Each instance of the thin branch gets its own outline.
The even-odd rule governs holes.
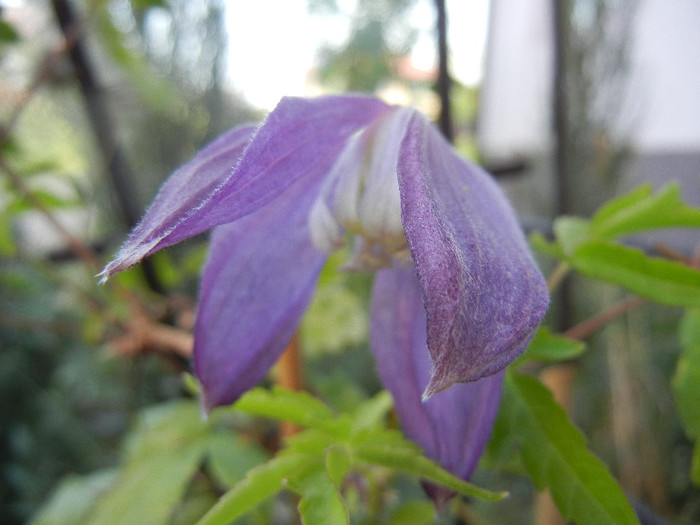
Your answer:
[[[454,138],[454,132],[451,108],[451,80],[449,72],[448,63],[447,24],[447,14],[444,0],[435,0],[437,15],[438,50],[439,66],[437,84],[437,90],[441,103],[441,109],[439,119],[439,127],[445,137],[449,142],[453,142]]]
[[[631,296],[626,299],[618,303],[585,321],[573,326],[562,334],[570,339],[579,340],[585,339],[597,330],[628,312],[646,303],[646,299],[636,296]]]
[[[48,207],[38,198],[26,184],[20,175],[9,165],[0,153],[0,167],[6,174],[11,184],[22,196],[27,201],[43,215],[52,226],[56,232],[65,242],[73,253],[91,270],[96,271],[100,266],[95,252],[86,244],[76,237],[59,222]]]

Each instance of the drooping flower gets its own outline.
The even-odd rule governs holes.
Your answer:
[[[209,256],[203,272],[195,333],[194,364],[207,409],[231,403],[262,379],[286,347],[312,297],[317,276],[329,252],[351,241],[353,253],[345,266],[348,270],[377,270],[372,306],[371,347],[377,358],[380,376],[394,397],[396,409],[408,436],[422,446],[428,455],[465,480],[470,475],[488,437],[499,401],[502,370],[523,351],[548,307],[545,283],[532,258],[512,209],[494,181],[479,168],[463,160],[424,117],[411,109],[394,107],[368,97],[330,96],[309,100],[285,97],[260,127],[245,126],[234,129],[207,146],[169,178],[116,257],[103,271],[104,280],[160,249],[212,228]]]

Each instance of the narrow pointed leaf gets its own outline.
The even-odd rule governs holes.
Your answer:
[[[584,438],[568,419],[565,412],[554,400],[550,392],[534,378],[514,373],[506,373],[503,408],[512,420],[512,428],[518,429],[521,451],[525,466],[538,490],[549,489],[562,515],[580,525],[630,525],[639,523],[625,495],[608,470],[587,448]]]
[[[206,515],[199,520],[197,525],[228,525],[234,520],[250,511],[262,502],[286,487],[286,481],[313,459],[304,454],[281,454],[264,464],[249,471],[245,478],[220,498],[216,505],[209,510]]]
[[[577,248],[570,261],[577,270],[586,275],[621,286],[638,295],[663,304],[688,307],[700,307],[700,272],[677,262],[647,256],[640,250],[605,241],[587,241]]]
[[[489,491],[459,478],[445,470],[433,461],[427,458],[411,444],[404,446],[389,445],[378,443],[366,443],[353,449],[353,459],[370,464],[383,466],[419,477],[438,484],[462,494],[490,501],[496,501],[504,497],[506,493]]]
[[[448,471],[442,468],[439,464],[424,456],[420,447],[412,441],[405,439],[401,433],[395,430],[379,429],[370,429],[353,436],[349,446],[351,456],[353,460],[387,467],[411,474],[436,483],[454,491],[488,500],[494,501],[505,496],[504,492],[495,493],[478,487],[457,477]]]
[[[315,428],[325,428],[335,416],[330,408],[320,400],[305,392],[295,392],[278,387],[274,387],[272,391],[259,388],[248,391],[235,403],[234,408],[250,414],[297,423],[301,426]]]
[[[700,209],[690,207],[681,201],[679,187],[674,184],[661,189],[656,195],[652,195],[651,187],[647,185],[642,186],[629,194],[612,201],[600,209],[591,220],[590,235],[596,237],[611,238],[652,229],[679,227],[700,227]]]

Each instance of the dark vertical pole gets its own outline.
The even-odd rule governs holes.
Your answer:
[[[570,147],[569,141],[571,136],[569,122],[566,86],[567,74],[567,51],[569,47],[569,0],[552,0],[554,47],[553,90],[553,123],[555,139],[554,164],[555,181],[556,215],[562,215],[572,213],[571,202],[570,180],[571,176]],[[558,323],[560,329],[565,329],[571,325],[572,302],[570,281],[566,278],[561,284],[559,291],[559,316]]]
[[[77,38],[70,50],[70,59],[86,106],[88,117],[96,137],[99,148],[124,221],[129,228],[135,226],[141,215],[141,206],[131,184],[133,180],[130,168],[118,144],[102,90],[98,83],[81,38]],[[52,0],[53,10],[62,32],[66,38],[71,38],[70,34],[77,26],[77,19],[69,0]],[[152,265],[146,259],[141,266],[148,285],[152,290],[162,293],[163,288]]]
[[[443,134],[448,141],[452,142],[454,138],[454,134],[451,110],[450,94],[451,88],[451,81],[448,68],[447,24],[447,16],[444,0],[435,0],[437,15],[438,50],[439,66],[437,85],[437,90],[441,103],[441,110],[439,118],[439,126]]]

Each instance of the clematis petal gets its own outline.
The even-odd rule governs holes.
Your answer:
[[[175,174],[177,181],[174,186],[181,189],[180,179],[194,180],[199,176],[219,182],[215,187],[198,183],[179,192],[171,191],[169,179],[153,206],[132,233],[114,261],[102,271],[103,279],[136,263],[149,254],[218,225],[237,220],[267,204],[310,171],[327,172],[350,135],[390,108],[382,102],[371,98],[347,96],[329,96],[310,100],[295,98],[284,98],[268,116],[263,125],[256,131],[248,145],[230,147],[225,140],[219,140],[207,150],[214,154],[219,146],[223,150],[217,161],[209,164],[199,155]],[[178,174],[184,171],[191,173],[187,177]],[[184,197],[187,205],[179,205]]]
[[[289,342],[312,296],[315,281],[326,256],[317,250],[311,241],[307,226],[307,215],[318,190],[319,180],[307,177],[298,181],[271,204],[233,223],[215,227],[210,243],[210,254],[204,269],[201,285],[199,307],[195,329],[195,369],[203,388],[205,408],[209,410],[217,406],[231,403],[263,378]]]
[[[137,263],[148,254],[153,252],[156,246],[168,232],[201,204],[207,200],[230,174],[256,129],[255,125],[242,125],[225,133],[197,153],[193,159],[172,173],[162,186],[140,222],[133,230],[115,258],[102,272],[104,279]]]
[[[490,435],[500,399],[502,374],[497,374],[472,383],[457,384],[423,402],[420,397],[430,379],[432,365],[426,342],[426,315],[419,283],[414,268],[390,268],[377,271],[373,290],[370,340],[382,381],[392,394],[397,413],[407,437],[422,446],[425,454],[462,479],[469,479]],[[430,495],[444,499],[445,494],[433,489]]]
[[[523,351],[546,311],[549,299],[544,279],[533,260],[514,212],[493,179],[479,168],[460,159],[451,147],[425,118],[416,113],[408,124],[399,157],[398,174],[402,206],[402,218],[410,250],[416,265],[427,313],[427,341],[433,363],[433,374],[425,393],[427,397],[443,390],[455,383],[473,381],[501,371]]]

